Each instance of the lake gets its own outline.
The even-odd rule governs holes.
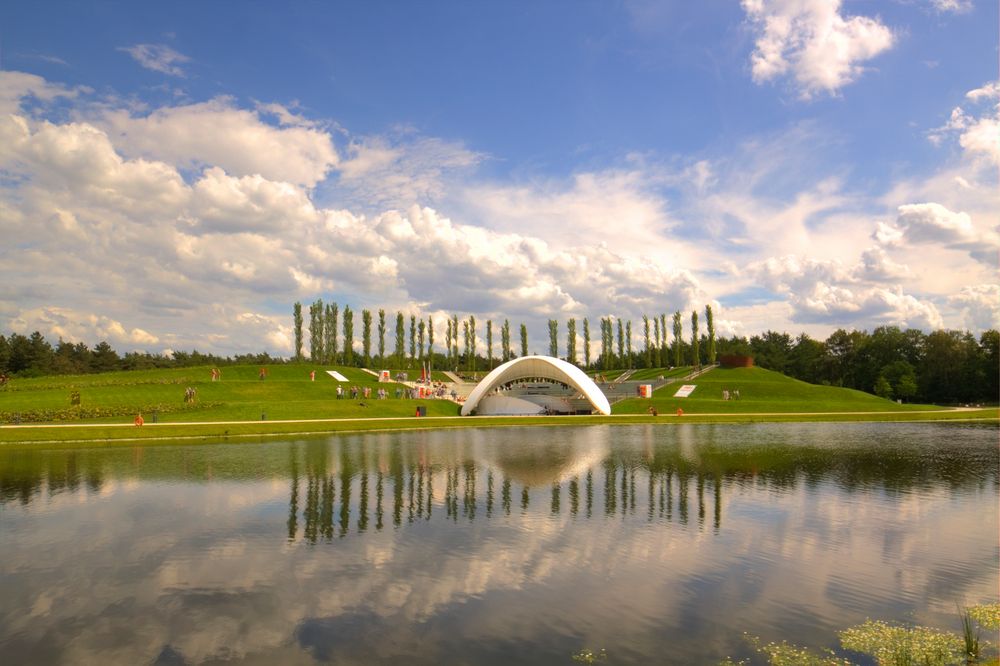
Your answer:
[[[306,439],[51,449],[0,446],[0,662],[7,664],[399,663],[418,664],[571,664],[579,651],[606,649],[609,663],[705,664],[755,655],[744,634],[816,648],[838,648],[837,631],[873,618],[960,630],[956,605],[998,601],[1000,458],[995,424],[797,424],[544,427],[371,433]]]

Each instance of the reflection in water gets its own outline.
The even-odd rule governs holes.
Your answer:
[[[407,659],[416,663],[559,663],[584,647],[603,646],[620,662],[717,663],[724,655],[743,656],[742,631],[823,648],[838,630],[871,616],[938,624],[953,614],[955,601],[988,601],[997,584],[997,503],[1000,469],[996,427],[868,424],[810,425],[553,428],[354,435],[295,442],[55,450],[0,449],[0,654],[55,663],[255,660],[260,663],[365,662]]]

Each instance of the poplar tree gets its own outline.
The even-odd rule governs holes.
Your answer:
[[[661,344],[660,323],[658,317],[653,316],[654,330],[653,342],[655,353],[656,365],[659,365]]]
[[[692,365],[696,367],[700,367],[700,360],[698,330],[698,314],[696,310],[691,312],[692,343]]]
[[[508,362],[511,358],[510,333],[509,320],[505,319],[502,327],[501,328],[501,340],[502,356],[503,362]]]
[[[472,372],[476,370],[476,322],[474,316],[470,315],[469,320],[470,343],[469,352],[470,350],[471,368]]]
[[[680,367],[682,362],[681,356],[682,332],[682,316],[679,310],[674,313],[673,318],[674,352],[674,367]]]
[[[410,323],[409,327],[410,337],[409,354],[411,359],[416,359],[416,319],[415,315],[410,315]]]
[[[324,362],[330,364],[336,363],[337,339],[337,305],[334,303],[325,305],[324,324],[325,337],[324,352]]]
[[[466,370],[469,370],[470,345],[469,336],[469,324],[468,320],[463,320],[464,348],[466,364]]]
[[[380,366],[385,364],[385,344],[386,320],[385,309],[380,308],[378,312],[378,335],[379,339],[378,344]]]
[[[315,302],[310,305],[309,311],[310,315],[309,333],[310,335],[310,360],[317,363],[319,349],[320,347],[318,338],[319,332],[319,320],[317,312],[316,304]]]
[[[627,355],[629,360],[628,367],[630,370],[633,366],[632,336],[631,325],[631,320],[626,321],[626,337]]]
[[[349,306],[345,305],[343,313],[344,343],[344,365],[353,366],[353,333],[354,329],[353,312]]]
[[[584,364],[588,369],[590,366],[590,336],[589,323],[587,318],[584,318],[583,323],[584,351]]]
[[[706,305],[705,310],[707,333],[708,331],[708,349],[707,347],[708,364],[713,365],[716,361],[716,344],[714,322],[713,313],[711,305]]]
[[[452,340],[453,334],[452,325],[452,321],[449,316],[446,320],[446,357],[449,367],[454,367],[452,363]]]
[[[520,326],[521,352],[522,357],[528,355],[528,334],[526,325],[522,323]]]
[[[558,322],[554,319],[548,320],[549,340],[549,355],[556,358],[558,354]]]
[[[650,327],[648,314],[643,316],[644,327],[645,345],[646,367],[652,367],[652,353],[650,337]]]
[[[458,318],[457,314],[452,315],[453,340],[454,350],[454,357],[457,365],[459,357],[458,348]]]
[[[371,354],[371,335],[372,313],[367,309],[363,309],[362,313],[363,335],[363,356],[364,366],[367,367],[370,365]]]
[[[425,321],[421,318],[418,324],[418,358],[422,360],[424,357],[424,350],[426,327]]]
[[[432,316],[429,316],[427,325],[428,341],[427,355],[429,362],[429,368],[433,370],[433,362],[434,360],[433,355],[434,333],[433,320]]]
[[[567,360],[572,364],[577,366],[576,339],[576,318],[570,318],[567,323]]]
[[[404,368],[405,342],[405,330],[404,317],[401,311],[397,311],[395,331],[395,346],[396,366],[401,369]]]
[[[492,371],[493,365],[493,331],[492,320],[488,319],[487,324],[487,341],[488,363],[488,369]]]
[[[660,318],[660,326],[662,334],[662,343],[658,353],[659,359],[658,367],[665,367],[669,366],[669,360],[668,345],[667,341],[668,337],[667,328],[666,314],[661,313]]]
[[[295,342],[295,360],[299,362],[303,361],[303,325],[302,308],[300,302],[295,302],[293,306],[293,318]]]
[[[619,317],[617,320],[617,340],[619,367],[624,367],[624,343],[623,322]]]

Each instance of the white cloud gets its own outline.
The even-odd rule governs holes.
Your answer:
[[[972,0],[930,0],[932,6],[939,12],[948,12],[963,13],[971,10],[973,5]]]
[[[957,136],[958,142],[967,157],[972,160],[982,160],[994,167],[1000,166],[1000,83],[993,81],[966,93],[966,97],[973,105],[990,104],[983,112],[969,112],[960,106],[953,109],[946,124],[929,132],[928,137],[934,144],[940,144],[946,137]]]
[[[144,68],[177,77],[184,77],[185,73],[179,65],[189,62],[190,58],[163,44],[137,44],[129,47],[121,47],[117,50],[128,53],[132,58]]]
[[[115,345],[126,345],[130,349],[149,349],[160,341],[158,337],[140,328],[134,327],[128,330],[121,322],[102,315],[84,312],[70,308],[46,307],[24,311],[11,322],[13,330],[24,334],[38,330],[51,339],[62,339],[72,343],[88,341],[106,341]]]
[[[777,0],[771,3],[760,0],[742,0],[742,6],[757,34],[754,52],[751,57],[753,79],[757,84],[790,74],[804,99],[822,92],[834,94],[841,88],[858,78],[864,70],[861,64],[894,46],[893,32],[877,19],[860,16],[844,17],[840,12],[840,0]]]
[[[32,98],[40,102],[48,103],[60,98],[71,99],[76,97],[83,92],[89,92],[90,88],[82,87],[69,88],[60,84],[51,83],[36,75],[14,71],[0,71],[0,115],[12,114],[19,112],[25,100]]]
[[[949,304],[961,310],[967,327],[973,330],[981,330],[989,328],[1000,329],[1000,284],[982,284],[964,287],[960,293],[949,298]]]
[[[106,130],[116,148],[126,156],[161,160],[187,169],[215,165],[236,176],[260,175],[265,178],[310,187],[323,180],[338,160],[331,136],[325,131],[301,125],[275,127],[262,121],[258,113],[236,107],[233,101],[227,98],[217,98],[208,102],[161,108],[145,116],[137,116],[124,109],[106,111],[91,120]]]
[[[343,202],[367,208],[376,207],[402,207],[436,201],[444,197],[447,191],[446,180],[473,168],[485,159],[485,155],[469,150],[462,143],[415,135],[412,131],[402,130],[390,136],[366,137],[354,140],[347,149],[345,158],[338,166],[339,180],[332,188],[332,196]]]
[[[966,252],[976,260],[992,266],[997,265],[1000,251],[1000,236],[994,231],[977,229],[971,217],[966,212],[954,212],[935,202],[922,203],[898,206],[898,215],[895,225],[880,223],[873,237],[885,246],[916,245],[935,245]]]

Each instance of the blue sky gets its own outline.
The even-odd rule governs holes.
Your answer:
[[[987,328],[1000,326],[1000,288],[997,284],[998,220],[997,3],[959,0],[837,1],[832,0],[708,1],[700,3],[640,2],[266,4],[258,3],[10,3],[0,13],[0,233],[0,328],[86,341],[109,340],[120,349],[290,352],[290,303],[320,298],[444,319],[445,312],[528,323],[534,340],[545,340],[545,320],[614,315],[640,322],[642,315],[713,306],[721,333],[749,335],[769,328],[824,337],[837,327]]]

